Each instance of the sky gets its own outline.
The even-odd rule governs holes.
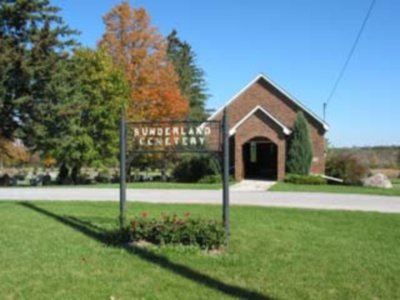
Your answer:
[[[205,71],[209,97],[207,107],[217,109],[227,101],[260,73],[265,74],[322,118],[322,108],[345,61],[370,4],[370,0],[338,0],[332,1],[310,0],[282,0],[278,1],[256,0],[203,0],[199,1],[175,0],[131,0],[131,6],[144,7],[151,16],[153,25],[165,36],[175,28],[180,37],[191,45],[197,56],[197,63]],[[327,109],[327,121],[330,127],[327,137],[331,145],[339,146],[400,145],[400,93],[396,92],[400,85],[400,17],[400,0],[377,0],[351,61]],[[51,3],[61,8],[61,15],[69,26],[80,31],[79,41],[85,46],[94,48],[104,32],[102,17],[120,0],[51,0]]]

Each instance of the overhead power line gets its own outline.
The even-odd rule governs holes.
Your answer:
[[[358,33],[349,53],[341,70],[331,90],[327,99],[323,104],[323,117],[325,121],[327,107],[336,91],[339,84],[344,74],[353,55],[366,25],[368,20],[375,5],[376,0],[372,0]]]

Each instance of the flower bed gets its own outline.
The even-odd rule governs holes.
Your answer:
[[[147,212],[143,212],[140,216],[136,217],[130,222],[129,233],[131,241],[146,241],[158,245],[171,244],[194,245],[198,246],[203,249],[216,249],[221,247],[225,242],[225,231],[221,222],[213,220],[198,218],[191,218],[189,213],[185,213],[183,217],[179,217],[176,215],[170,215],[162,214],[160,218],[150,218]]]

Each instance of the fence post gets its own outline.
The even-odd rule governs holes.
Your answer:
[[[119,218],[120,224],[120,229],[124,229],[126,222],[126,127],[125,114],[125,110],[122,110],[120,121],[120,129],[119,127],[120,135],[120,214]]]
[[[223,131],[223,222],[225,229],[227,239],[227,243],[229,241],[230,231],[229,208],[229,132],[228,117],[227,110],[228,109],[224,108],[223,115],[223,125],[222,123]]]

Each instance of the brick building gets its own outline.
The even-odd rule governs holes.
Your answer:
[[[306,107],[264,75],[260,74],[211,116],[209,120],[218,120],[222,118],[223,110],[226,106],[229,117],[230,139],[231,152],[230,157],[231,170],[236,180],[249,179],[261,179],[282,180],[285,175],[285,166],[288,141],[298,110],[303,112],[309,124],[309,130],[313,148],[313,156],[311,172],[323,174],[325,169],[325,142],[324,135],[328,129],[328,125]]]

